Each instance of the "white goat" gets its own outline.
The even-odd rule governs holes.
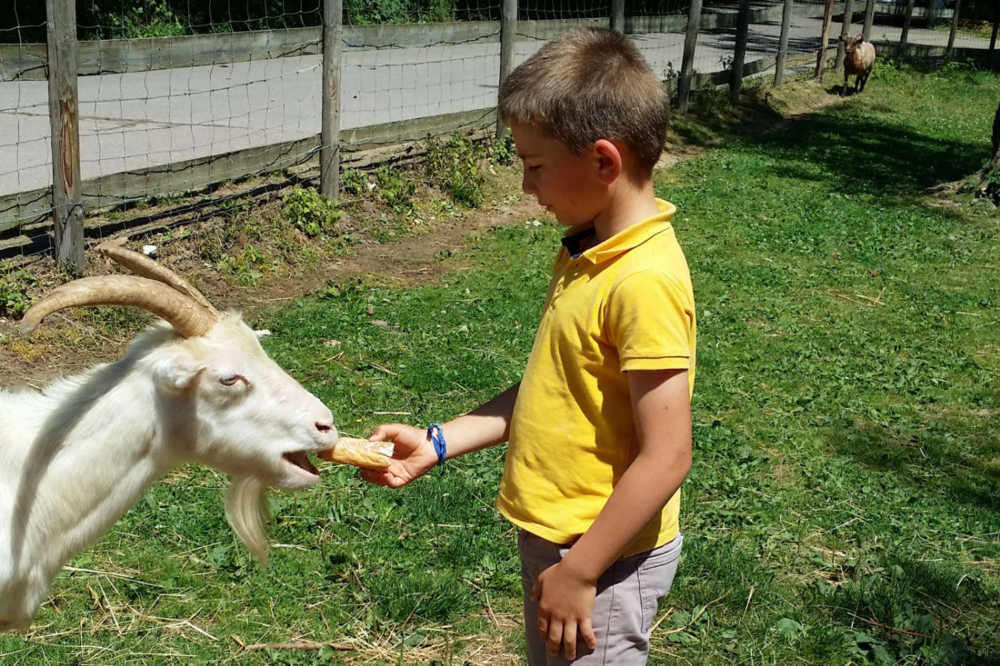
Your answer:
[[[144,277],[124,275],[84,278],[61,286],[27,312],[22,322],[30,331],[50,313],[72,306],[102,304],[134,305],[148,310],[164,319],[136,338],[121,359],[55,382],[41,391],[0,392],[0,631],[28,627],[53,578],[72,555],[89,545],[139,499],[145,488],[174,467],[190,460],[210,465],[234,477],[226,499],[226,517],[235,532],[260,561],[266,561],[268,545],[264,530],[263,493],[267,485],[296,490],[314,485],[319,477],[306,452],[333,449],[338,438],[330,410],[274,363],[263,351],[253,331],[236,314],[219,314],[201,294],[180,277],[138,253],[105,243],[98,249]]]
[[[873,68],[876,58],[876,51],[874,45],[868,41],[863,41],[861,37],[841,36],[845,46],[844,75],[844,84],[841,90],[841,96],[846,96],[848,88],[848,77],[854,74],[855,80],[854,92],[862,92]]]

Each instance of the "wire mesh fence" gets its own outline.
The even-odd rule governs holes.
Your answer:
[[[47,215],[50,196],[42,188],[50,182],[51,174],[48,128],[49,123],[46,84],[44,77],[44,45],[46,24],[44,6],[22,0],[14,0],[7,9],[10,17],[0,24],[0,43],[4,44],[4,57],[0,57],[0,154],[7,156],[0,164],[0,218],[20,218],[22,209],[29,208]]]
[[[57,40],[75,50],[72,103],[51,96],[53,26],[43,1],[11,0],[0,11],[0,150],[8,158],[0,164],[0,260],[51,252],[55,192],[53,170],[66,160],[79,162],[78,206],[86,214],[182,195],[187,206],[220,198],[218,184],[290,169],[317,169],[325,97],[338,100],[336,149],[341,167],[362,166],[386,157],[380,150],[462,130],[488,131],[493,125],[501,67],[504,13],[516,4],[499,0],[343,0],[334,92],[324,89],[324,0],[77,0],[74,25]],[[520,0],[510,45],[514,67],[552,38],[580,26],[612,27],[628,34],[660,77],[675,90],[687,56],[694,89],[728,84],[735,66],[740,77],[773,74],[782,33],[783,0],[631,0]],[[794,0],[787,30],[788,67],[816,60],[825,1]],[[924,47],[986,48],[982,36],[925,27],[952,19],[946,10],[929,17],[919,1],[906,39]],[[897,4],[872,0],[876,24],[869,30],[875,42],[899,43],[903,27]],[[84,235],[92,239],[115,228],[109,215],[87,218]],[[70,120],[78,126],[78,139],[54,154],[55,140]],[[849,29],[860,34],[868,0],[854,0]],[[844,0],[835,3],[830,48],[842,31]],[[746,42],[738,49],[741,7],[746,20]],[[685,39],[695,37],[686,57]]]
[[[435,4],[432,11],[409,8],[404,13],[441,19],[438,23],[383,24],[345,23],[341,76],[341,130],[348,130],[453,114],[468,114],[468,122],[475,123],[496,104],[496,87],[499,75],[500,1],[467,2],[447,9]],[[347,141],[348,161],[352,150],[401,140],[414,142],[426,135],[425,125],[412,122],[409,133],[404,126],[362,142],[360,133],[351,134],[356,139]],[[346,19],[354,19],[348,11]]]
[[[127,6],[119,0],[106,9],[88,0],[89,10],[77,21],[80,49],[79,106],[83,206],[88,209],[118,205],[154,194],[170,196],[309,158],[309,149],[296,151],[287,144],[315,136],[319,132],[318,116],[310,111],[320,104],[318,6],[305,7],[299,2],[211,2],[172,11],[166,3]],[[265,148],[276,145],[285,147],[276,152]]]

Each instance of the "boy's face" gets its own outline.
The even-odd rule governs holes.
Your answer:
[[[511,127],[518,154],[523,164],[522,188],[525,193],[534,195],[539,203],[555,215],[559,223],[565,225],[577,225],[593,221],[604,210],[607,187],[598,177],[598,157],[591,152],[575,156],[560,140],[550,137],[535,126],[515,123]]]

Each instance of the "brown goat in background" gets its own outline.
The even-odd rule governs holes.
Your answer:
[[[846,96],[848,88],[848,77],[853,74],[855,78],[854,92],[862,92],[875,63],[876,52],[873,44],[858,37],[845,36],[841,38],[845,47],[844,74],[844,84],[841,90],[841,96]]]

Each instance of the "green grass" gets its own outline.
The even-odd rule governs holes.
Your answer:
[[[985,138],[1000,87],[998,78],[957,68],[931,75],[882,67],[864,95],[762,138],[743,138],[663,176],[660,190],[680,207],[678,227],[690,260],[700,309],[699,376],[694,407],[696,456],[684,509],[687,555],[671,603],[684,608],[723,597],[688,633],[699,645],[674,651],[695,663],[790,663],[799,657],[810,663],[998,663],[1000,612],[1000,530],[998,490],[1000,439],[992,426],[1000,414],[995,379],[1000,362],[1000,288],[995,280],[1000,243],[996,217],[972,216],[967,209],[936,205],[923,196],[927,188],[978,170],[990,148]],[[880,625],[927,636],[905,635]]]
[[[695,457],[681,512],[686,547],[674,589],[661,607],[650,664],[1000,664],[1000,397],[996,379],[1000,370],[1000,221],[974,205],[935,201],[926,189],[970,175],[986,160],[1000,77],[956,67],[932,74],[884,65],[876,70],[865,93],[768,134],[733,134],[722,147],[658,175],[658,193],[679,205],[676,227],[690,262],[699,309],[699,368],[693,406]],[[328,468],[320,488],[304,494],[272,494],[274,555],[268,569],[256,568],[225,526],[220,505],[224,478],[209,469],[187,468],[170,475],[57,580],[30,636],[0,636],[0,656],[5,664],[126,663],[518,663],[520,587],[513,532],[493,507],[504,450],[494,449],[461,458],[400,492],[365,486],[349,468]],[[462,256],[441,256],[439,284],[405,289],[349,280],[254,323],[274,331],[264,344],[279,362],[333,408],[341,431],[362,436],[383,419],[423,424],[465,411],[517,381],[530,347],[559,230],[527,223],[483,233]],[[279,650],[242,652],[234,636],[246,644],[308,639],[331,644],[323,651]]]

